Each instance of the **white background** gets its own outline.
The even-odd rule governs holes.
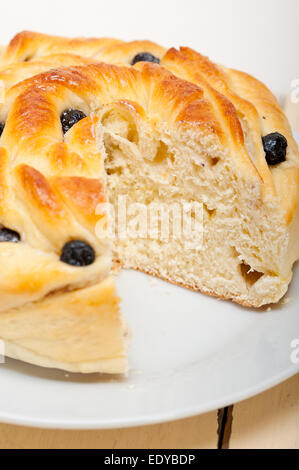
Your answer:
[[[5,44],[16,32],[26,29],[55,34],[74,36],[82,35],[89,36],[111,36],[127,40],[148,38],[167,46],[188,45],[211,57],[215,61],[250,72],[267,83],[278,96],[288,93],[292,79],[299,78],[299,0],[122,0],[7,0],[1,1],[1,11],[0,43]]]

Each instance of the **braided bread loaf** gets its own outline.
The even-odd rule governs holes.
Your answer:
[[[30,33],[20,33],[2,53],[0,76],[3,86],[0,120],[4,128],[0,142],[0,224],[20,235],[20,243],[3,242],[0,247],[1,269],[0,337],[6,341],[8,355],[43,365],[83,371],[122,372],[126,370],[127,328],[119,313],[112,280],[109,276],[112,254],[124,267],[138,269],[192,289],[254,307],[277,301],[284,295],[292,276],[292,266],[299,254],[298,227],[298,192],[299,154],[287,121],[276,100],[266,87],[248,75],[216,65],[189,48],[166,50],[150,42],[126,43],[114,40],[68,40]],[[174,237],[165,241],[145,236],[110,239],[108,234],[99,238],[95,232],[96,224],[110,228],[106,214],[97,213],[97,205],[108,200],[115,204],[120,196],[126,196],[126,205],[157,203],[166,207],[184,202],[197,202],[203,205],[203,245],[200,250],[187,249],[183,239]],[[275,133],[288,142],[284,161],[273,165],[262,138]],[[83,266],[68,264],[64,248],[72,241],[84,241],[83,251],[90,260]],[[142,61],[131,67],[137,54],[149,52],[161,65]],[[75,110],[79,118],[63,131],[63,115],[70,110]],[[63,64],[71,67],[46,70]],[[109,63],[89,63],[101,60]]]

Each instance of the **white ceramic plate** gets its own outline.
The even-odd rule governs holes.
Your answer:
[[[296,291],[299,281],[298,268],[289,293],[289,303],[279,305],[268,312],[248,310],[231,303],[204,296],[133,271],[122,272],[118,280],[118,289],[123,298],[123,309],[129,320],[134,335],[130,352],[131,370],[127,378],[94,375],[66,374],[60,371],[43,369],[9,359],[0,368],[0,421],[43,427],[80,428],[102,428],[138,425],[175,419],[200,413],[233,403],[265,390],[299,371],[299,364],[291,364],[291,341],[299,337],[299,297]]]
[[[286,298],[270,311],[245,309],[230,302],[214,299],[164,282],[134,271],[123,271],[117,280],[118,290],[123,299],[122,308],[129,321],[133,334],[130,355],[131,370],[127,378],[94,375],[66,374],[62,371],[45,369],[8,359],[0,367],[0,421],[33,426],[63,428],[107,428],[148,424],[194,415],[231,404],[256,394],[286,379],[299,371],[299,364],[291,362],[292,343],[299,335],[299,270],[297,266],[292,284]]]

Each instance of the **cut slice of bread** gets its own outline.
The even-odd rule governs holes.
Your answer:
[[[1,312],[0,321],[0,337],[5,338],[5,354],[10,357],[41,366],[61,369],[73,372],[89,373],[98,371],[104,373],[113,373],[117,374],[126,372],[128,368],[127,354],[128,338],[128,330],[119,313],[118,302],[115,292],[114,282],[110,277],[100,283],[73,291],[53,293],[39,301],[20,307]]]

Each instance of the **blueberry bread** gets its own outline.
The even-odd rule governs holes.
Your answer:
[[[285,293],[292,276],[292,266],[299,256],[298,213],[299,154],[288,123],[275,98],[263,84],[246,74],[216,65],[189,48],[165,50],[150,42],[124,42],[112,40],[67,40],[23,32],[2,52],[0,76],[3,84],[3,98],[0,110],[1,131],[0,206],[2,272],[0,278],[0,337],[6,341],[8,355],[43,365],[83,371],[122,372],[126,369],[127,328],[118,311],[118,303],[110,273],[112,259],[119,260],[123,267],[138,269],[191,289],[254,307],[278,301]],[[99,222],[109,229],[109,219],[95,210],[99,203],[107,201],[115,204],[120,196],[126,196],[126,205],[158,203],[167,207],[184,202],[199,202],[203,208],[203,243],[200,249],[187,249],[182,238],[154,239],[148,236],[116,238],[96,236],[95,227]],[[51,70],[29,77],[47,68]],[[52,69],[56,65],[72,66]]]

